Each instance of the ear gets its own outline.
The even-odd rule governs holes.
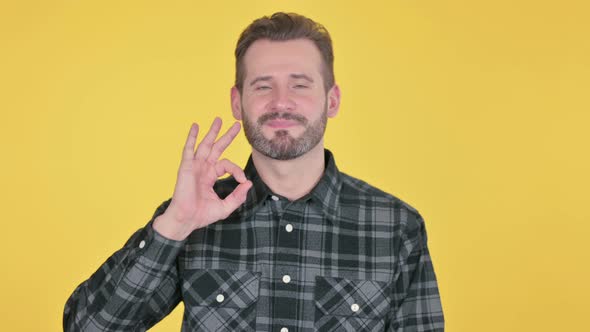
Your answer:
[[[338,85],[334,84],[330,90],[328,91],[327,98],[328,107],[327,110],[327,114],[330,118],[334,117],[338,114],[340,103],[340,90]]]
[[[233,86],[230,91],[231,101],[232,114],[236,120],[241,121],[242,119],[241,100],[241,96],[239,91],[236,86]]]

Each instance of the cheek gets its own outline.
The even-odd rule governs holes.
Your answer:
[[[313,115],[323,112],[326,104],[326,98],[323,96],[307,96],[298,100],[299,112],[307,114],[313,117]]]
[[[325,98],[324,95],[319,93],[315,91],[296,91],[291,95],[291,99],[299,106],[304,106],[307,108],[312,108],[316,105],[322,104]]]
[[[242,111],[251,115],[254,114],[259,113],[261,109],[262,111],[264,108],[264,101],[259,98],[246,98],[242,100]]]

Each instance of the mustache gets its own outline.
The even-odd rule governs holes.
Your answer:
[[[271,113],[267,113],[259,117],[258,122],[257,120],[258,125],[263,125],[265,122],[278,119],[290,120],[294,120],[306,125],[308,121],[304,116],[298,114],[281,112],[273,112]]]

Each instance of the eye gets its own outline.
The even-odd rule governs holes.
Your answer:
[[[256,90],[263,90],[270,89],[270,87],[268,86],[259,86],[254,89]]]
[[[308,86],[299,84],[300,85],[295,85],[295,88],[299,89],[304,88],[308,88]]]

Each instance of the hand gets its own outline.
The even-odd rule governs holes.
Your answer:
[[[153,225],[154,229],[163,236],[175,240],[183,240],[194,230],[226,218],[246,200],[246,194],[252,185],[252,181],[247,180],[243,170],[238,166],[226,159],[219,160],[220,156],[233,140],[240,130],[240,122],[235,122],[225,134],[215,141],[219,133],[222,123],[221,119],[216,117],[209,131],[194,152],[199,125],[192,123],[183,151],[174,192],[171,202],[164,214],[157,217]],[[230,173],[240,184],[223,201],[212,188],[214,184],[220,176]]]

